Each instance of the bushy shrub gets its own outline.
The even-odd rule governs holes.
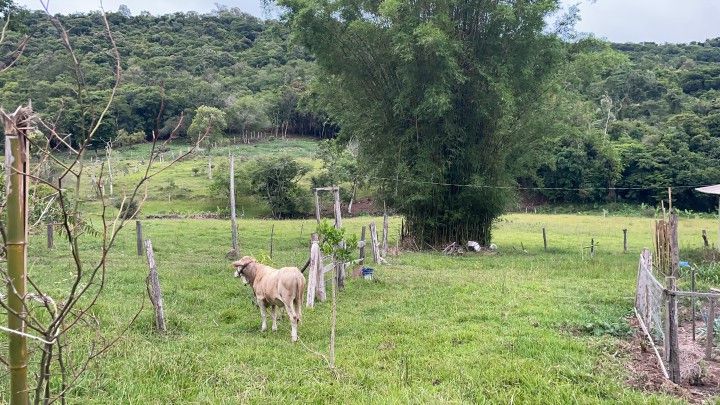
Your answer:
[[[135,215],[136,211],[138,211],[138,204],[137,200],[130,200],[128,199],[123,202],[123,199],[118,199],[115,203],[115,208],[122,211],[120,213],[121,218],[126,219],[132,219]]]
[[[138,131],[133,133],[129,133],[124,129],[120,129],[113,143],[114,145],[119,147],[132,145],[141,143],[145,141],[145,133],[142,131]]]
[[[301,188],[298,183],[301,178],[310,171],[308,167],[289,157],[260,158],[253,163],[249,172],[251,192],[267,202],[271,209],[274,218],[286,218],[297,217],[307,214],[310,210],[310,196],[308,191]]]

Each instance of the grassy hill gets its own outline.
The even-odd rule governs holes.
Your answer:
[[[280,155],[286,156],[299,160],[313,169],[302,179],[302,183],[310,186],[309,178],[320,170],[321,164],[315,157],[317,141],[306,138],[290,138],[286,139],[273,139],[250,144],[231,144],[198,151],[178,162],[148,182],[147,199],[140,214],[146,216],[176,214],[184,216],[195,214],[214,214],[225,215],[230,211],[227,196],[216,195],[210,188],[211,183],[220,176],[228,177],[230,153],[235,156],[237,164],[236,170],[240,172],[256,158]],[[124,192],[130,192],[143,176],[150,150],[149,143],[116,149],[110,156],[114,173],[114,200],[120,199]],[[82,182],[81,196],[91,201],[89,206],[96,211],[100,204],[91,185],[90,178],[99,176],[101,166],[105,158],[105,153],[88,153],[91,162],[86,168],[85,176],[87,180]],[[246,193],[237,200],[238,214],[250,218],[267,217],[270,211],[265,202]],[[188,145],[181,143],[176,144],[170,143],[164,149],[162,161],[155,161],[153,169],[161,168],[175,158],[188,151]],[[213,179],[208,179],[208,159],[213,163]]]

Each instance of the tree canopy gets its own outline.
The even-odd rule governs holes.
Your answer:
[[[281,0],[280,4],[288,7],[291,26],[299,39],[316,57],[321,68],[327,93],[335,95],[327,107],[340,126],[342,136],[359,139],[362,158],[372,161],[375,177],[381,180],[383,198],[405,216],[412,233],[423,242],[435,243],[460,238],[489,242],[492,222],[505,208],[508,194],[503,188],[513,183],[514,166],[509,159],[519,147],[530,145],[539,133],[526,131],[525,124],[532,118],[561,60],[562,48],[558,37],[545,32],[545,17],[557,7],[556,1],[489,2],[456,0],[438,0],[427,2],[387,1],[383,3],[315,0]]]

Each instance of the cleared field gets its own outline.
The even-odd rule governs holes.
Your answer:
[[[494,232],[499,254],[451,257],[430,253],[406,253],[377,268],[375,282],[352,279],[339,297],[337,373],[329,372],[324,360],[311,351],[326,353],[329,339],[329,302],[305,310],[300,329],[301,344],[290,343],[288,322],[283,320],[277,333],[260,333],[259,311],[251,304],[249,289],[233,278],[225,254],[229,248],[229,220],[145,220],[145,235],[154,241],[170,331],[164,338],[154,334],[149,304],[116,346],[89,370],[72,396],[81,403],[234,403],[238,402],[449,403],[600,403],[668,403],[671,398],[638,392],[625,386],[624,354],[618,341],[629,330],[625,318],[631,311],[638,251],[650,242],[650,219],[529,214],[504,216]],[[133,229],[125,229],[110,260],[106,291],[93,313],[109,338],[122,329],[141,304],[145,291],[146,259],[136,256]],[[266,258],[271,225],[275,224],[274,263],[299,266],[306,260],[309,235],[315,221],[284,221],[242,220],[239,225],[243,253]],[[56,299],[64,291],[70,259],[60,242],[54,251],[46,251],[41,234],[32,238],[30,276],[41,282]],[[683,220],[680,229],[681,246],[698,247],[700,228],[715,226],[712,220]],[[581,258],[580,250],[593,237],[600,244],[595,259]],[[373,218],[356,218],[345,221],[349,230],[356,233]],[[631,254],[622,254],[622,228],[629,228]],[[540,227],[547,226],[550,250],[543,253]],[[91,255],[97,245],[89,236],[82,247]],[[82,354],[79,344],[92,336],[74,336],[78,357]],[[396,217],[390,222],[393,236],[400,225]]]
[[[244,144],[216,147],[209,150],[197,151],[175,164],[152,179],[148,184],[148,198],[143,207],[143,214],[169,214],[228,213],[228,199],[211,191],[210,184],[220,176],[224,178],[228,175],[229,154],[235,154],[238,173],[244,169],[250,161],[257,158],[284,155],[291,156],[310,167],[311,171],[302,180],[303,184],[310,184],[310,177],[320,169],[321,163],[314,157],[318,142],[312,139],[294,138],[274,139],[251,144]],[[114,195],[116,199],[133,189],[144,174],[151,145],[143,144],[114,150],[111,156],[112,168],[114,172]],[[99,211],[100,205],[91,186],[91,177],[100,175],[101,160],[95,160],[95,156],[91,152],[87,157],[92,161],[86,165],[85,176],[86,180],[81,183],[81,196],[92,201],[87,205],[90,210]],[[270,216],[270,211],[266,203],[258,198],[243,194],[237,202],[238,212],[250,218]],[[188,145],[181,143],[169,143],[164,150],[162,163],[158,157],[153,166],[153,171],[165,166],[173,159],[188,151]],[[213,167],[213,179],[208,179],[208,154]],[[97,159],[104,159],[104,152],[98,155]],[[107,166],[104,177],[108,179]]]

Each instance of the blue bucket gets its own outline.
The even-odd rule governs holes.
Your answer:
[[[374,271],[374,269],[368,267],[364,267],[360,270],[362,271],[363,278],[367,280],[372,280]]]

